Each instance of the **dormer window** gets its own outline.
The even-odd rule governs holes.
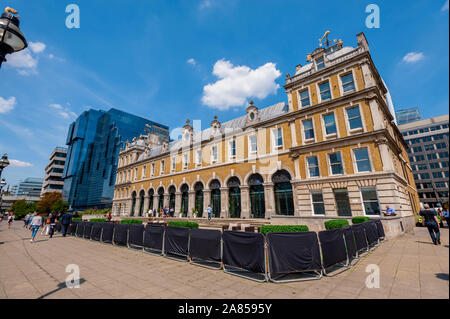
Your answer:
[[[325,67],[325,63],[324,58],[325,57],[320,58],[316,60],[316,64],[317,70],[320,70],[324,68]]]
[[[246,119],[247,124],[251,124],[257,121],[258,119],[258,107],[255,106],[253,101],[250,101],[250,105],[248,106],[246,110],[247,114],[247,121]]]
[[[253,112],[249,114],[250,119],[253,121],[255,118],[256,117],[254,113]]]

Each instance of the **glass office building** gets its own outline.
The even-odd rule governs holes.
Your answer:
[[[37,178],[29,177],[24,180],[24,181],[19,183],[17,191],[17,196],[36,197],[40,197],[40,195],[42,188],[44,180],[43,178]]]
[[[161,139],[168,139],[169,133],[168,127],[154,122],[147,119],[114,109],[107,111],[95,110],[91,109],[80,115],[77,120],[70,125],[67,138],[68,152],[63,175],[64,184],[63,191],[63,196],[75,211],[98,208],[110,208],[112,204],[119,150],[125,146],[126,141],[143,134],[148,123],[147,131],[161,135]]]
[[[417,107],[415,108],[410,108],[402,110],[399,110],[394,113],[396,113],[397,125],[401,125],[418,121],[422,120],[419,109]]]

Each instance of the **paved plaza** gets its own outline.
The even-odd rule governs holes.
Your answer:
[[[30,243],[30,231],[24,229],[21,222],[15,222],[10,230],[4,220],[0,225],[0,298],[56,298],[71,299],[150,298],[203,299],[208,298],[241,299],[252,298],[275,299],[310,298],[328,299],[341,298],[347,299],[366,298],[427,298],[436,299],[449,298],[449,232],[447,228],[442,230],[442,246],[431,245],[427,230],[423,228],[415,228],[414,232],[385,242],[379,247],[365,257],[354,267],[334,277],[325,277],[320,280],[280,284],[255,282],[227,274],[222,271],[212,270],[165,258],[129,249],[71,237],[64,238],[59,234],[51,239],[39,233],[34,244]],[[80,269],[81,286],[77,289],[66,288],[65,283],[67,275],[65,267],[69,264],[77,264]],[[370,263],[379,265],[381,274],[380,288],[366,288],[365,282],[368,275],[366,268]]]

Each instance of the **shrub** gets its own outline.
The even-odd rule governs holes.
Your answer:
[[[355,224],[359,224],[370,221],[370,218],[369,217],[361,216],[356,216],[358,217],[353,217],[352,219],[352,223]]]
[[[345,226],[349,226],[349,222],[347,220],[343,219],[338,219],[334,220],[330,220],[324,223],[327,230],[335,229],[339,229],[345,227]]]
[[[88,221],[92,222],[105,223],[106,221],[106,219],[91,219]]]
[[[168,224],[168,226],[181,227],[186,227],[192,229],[198,229],[199,227],[198,223],[185,221],[170,221]]]
[[[80,216],[85,215],[107,215],[109,213],[110,209],[90,209],[82,212],[78,212],[78,213]]]
[[[71,219],[73,220],[71,221],[82,221],[82,218],[80,217],[76,217]]]
[[[122,219],[120,223],[123,224],[142,224],[142,221],[141,220],[131,219],[124,219],[123,221]]]
[[[304,225],[265,225],[261,226],[260,231],[262,234],[267,235],[267,233],[274,232],[305,232],[310,231],[308,227]]]
[[[26,216],[29,213],[36,211],[36,203],[29,203],[24,200],[16,200],[11,207],[11,211],[13,211],[14,212],[15,220],[19,220]]]

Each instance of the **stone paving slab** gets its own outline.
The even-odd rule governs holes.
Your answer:
[[[438,246],[432,245],[427,230],[423,228],[415,228],[414,232],[387,241],[361,259],[354,267],[334,277],[324,277],[320,280],[277,284],[273,283],[259,283],[226,274],[222,271],[212,270],[182,262],[129,249],[73,237],[64,238],[59,234],[50,239],[39,232],[35,243],[30,243],[31,232],[23,228],[21,223],[15,223],[9,230],[6,223],[0,223],[0,299],[40,298],[51,299],[113,299],[118,298],[131,299],[138,298],[161,299],[173,298],[182,299],[303,299],[307,298],[322,299],[394,299],[398,298],[449,299],[449,229],[441,229],[442,245]],[[68,275],[65,268],[70,264],[77,264],[80,269],[80,276],[84,281],[78,289],[69,289],[63,285]],[[380,268],[380,288],[368,289],[365,284],[367,276],[366,267],[371,264],[377,264]]]

